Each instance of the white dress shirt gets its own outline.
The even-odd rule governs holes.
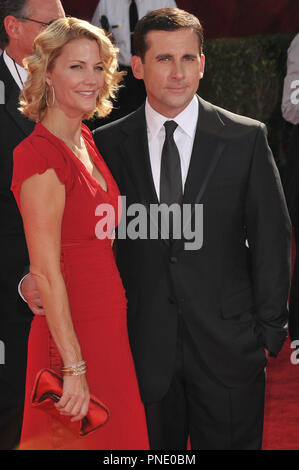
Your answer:
[[[110,27],[109,31],[113,33],[116,45],[120,49],[119,58],[119,63],[124,66],[130,66],[131,56],[130,26],[129,21],[129,8],[132,0],[100,0],[100,1],[94,13],[91,23],[97,26],[101,27],[101,17],[106,16],[108,20]],[[162,8],[174,8],[177,6],[175,0],[136,0],[136,4],[138,11],[138,17],[139,19],[151,11]]]
[[[287,73],[284,82],[282,105],[282,112],[284,119],[294,124],[299,124],[299,103],[296,104],[292,102],[292,95],[298,103],[299,99],[299,84],[298,82],[295,88],[290,87],[294,81],[299,81],[299,34],[297,34],[291,43],[288,50],[287,69]]]
[[[25,83],[27,79],[28,74],[26,70],[15,62],[11,58],[7,53],[4,49],[3,56],[4,61],[10,72],[15,81],[21,90],[23,88],[22,81],[24,83]],[[20,75],[22,82],[21,83],[19,76]],[[18,76],[17,69],[19,73],[19,74]]]
[[[149,152],[151,166],[154,183],[158,199],[160,199],[160,182],[161,158],[163,146],[165,139],[165,131],[164,122],[168,120],[173,120],[179,125],[174,132],[174,140],[179,150],[181,164],[182,184],[184,188],[188,172],[197,125],[199,108],[198,98],[195,95],[188,106],[178,115],[175,118],[171,119],[160,114],[153,109],[147,99],[145,106],[145,113],[147,125]]]

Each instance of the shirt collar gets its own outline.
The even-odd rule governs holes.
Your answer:
[[[21,66],[13,61],[13,60],[7,53],[5,49],[3,53],[3,58],[5,63],[9,70],[12,76],[19,87],[20,89],[24,88],[20,80],[19,76],[20,74],[20,76],[23,83],[25,83],[27,79],[28,75],[27,71]],[[18,74],[17,72],[18,69],[19,75]],[[17,69],[16,71],[16,66],[18,68]]]
[[[193,138],[195,134],[198,117],[198,111],[199,105],[197,97],[194,95],[193,99],[185,109],[173,119],[177,123],[181,130],[185,133],[190,137]],[[162,115],[153,109],[146,98],[145,111],[147,126],[149,133],[149,140],[155,138],[158,134],[163,126],[165,121],[169,120],[169,118]]]

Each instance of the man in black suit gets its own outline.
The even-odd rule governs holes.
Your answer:
[[[287,298],[289,285],[290,223],[278,172],[266,138],[265,126],[261,123],[216,107],[197,96],[196,91],[204,70],[204,57],[202,53],[202,28],[196,17],[178,9],[165,9],[150,13],[140,20],[135,30],[135,56],[131,61],[135,77],[144,80],[148,101],[139,110],[120,120],[98,129],[94,133],[95,141],[126,199],[127,208],[133,203],[143,204],[148,211],[148,225],[158,223],[151,219],[150,204],[177,203],[182,207],[191,206],[195,218],[195,204],[203,203],[203,246],[199,249],[187,251],[184,238],[156,239],[131,239],[117,239],[117,261],[128,296],[128,330],[142,398],[145,406],[151,449],[185,449],[189,434],[192,449],[260,449],[262,441],[265,382],[265,366],[269,355],[277,356],[286,338]],[[193,220],[193,227],[199,225]]]
[[[0,212],[1,216],[0,237],[1,266],[0,277],[0,339],[5,353],[0,362],[0,449],[14,449],[19,442],[22,421],[28,335],[31,321],[31,312],[20,298],[17,291],[20,278],[29,262],[21,218],[10,187],[12,175],[13,161],[13,150],[23,139],[31,133],[34,127],[34,123],[26,119],[18,110],[18,103],[20,91],[26,78],[26,73],[22,65],[23,58],[31,54],[33,49],[33,42],[38,33],[52,20],[65,15],[60,0],[2,0],[0,7],[0,34],[1,46],[4,51],[0,58],[0,82],[1,86],[0,117],[0,152],[1,158],[0,169]]]
[[[128,330],[142,399],[145,406],[151,449],[186,449],[189,434],[192,449],[261,449],[262,439],[265,384],[265,366],[269,355],[277,356],[286,338],[287,308],[290,262],[290,222],[278,172],[267,142],[265,126],[257,121],[230,113],[201,99],[196,92],[204,71],[203,41],[202,28],[196,17],[178,9],[163,9],[148,14],[139,21],[135,30],[135,55],[131,60],[134,77],[144,80],[147,93],[146,105],[124,118],[94,131],[95,141],[125,197],[124,218],[119,227],[116,251],[118,265],[128,296]],[[170,238],[152,209],[162,204],[164,208],[173,205],[193,215],[179,223],[179,212],[170,218]],[[135,211],[147,216],[136,220],[131,214]],[[203,208],[203,227],[199,223],[201,218],[200,203]],[[150,233],[158,225],[158,238]],[[135,237],[138,225],[142,236]]]

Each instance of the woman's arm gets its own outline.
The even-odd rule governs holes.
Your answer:
[[[48,169],[45,173],[33,175],[22,183],[20,194],[20,202],[26,238],[30,259],[30,272],[36,283],[46,315],[49,328],[65,366],[80,362],[82,358],[80,346],[73,325],[65,283],[60,268],[61,238],[61,227],[65,204],[65,187],[58,178],[54,169]],[[64,414],[73,415],[73,421],[81,420],[88,412],[89,393],[85,375],[64,377],[64,385],[62,398],[57,404],[57,408]]]

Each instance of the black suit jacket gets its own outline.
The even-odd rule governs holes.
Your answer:
[[[184,240],[178,240],[173,243],[163,240],[117,240],[117,261],[128,296],[128,330],[143,402],[159,401],[168,389],[174,370],[179,314],[184,317],[197,360],[216,381],[228,387],[239,387],[253,380],[266,364],[264,346],[277,356],[286,338],[287,309],[290,263],[290,223],[278,172],[266,139],[265,126],[257,121],[230,113],[199,98],[199,119],[182,203],[188,204],[203,203],[203,247],[196,251],[184,251]],[[133,203],[142,203],[147,207],[157,201],[150,165],[144,106],[124,119],[98,129],[94,133],[95,142],[118,184],[121,194],[127,197],[127,206]],[[211,168],[211,162],[217,163],[205,188],[204,183]]]
[[[13,195],[10,189],[13,167],[13,150],[23,139],[31,133],[34,127],[34,123],[25,118],[18,110],[18,101],[20,92],[1,55],[0,60],[0,81],[2,82],[1,89],[5,89],[4,103],[1,99],[0,110],[0,212],[1,217],[0,232],[0,257],[1,261],[0,280],[0,299],[1,317],[4,321],[8,321],[12,322],[22,320],[24,314],[28,316],[29,312],[23,301],[19,297],[17,291],[18,283],[26,267],[29,263],[23,228],[22,220]],[[5,305],[5,313],[3,311]]]
[[[20,91],[1,56],[0,61],[0,82],[1,90],[0,113],[0,255],[1,262],[0,275],[0,340],[4,342],[5,348],[5,364],[0,366],[0,449],[14,449],[19,441],[22,423],[27,356],[27,343],[32,315],[27,305],[20,297],[17,290],[19,281],[29,262],[22,221],[13,194],[10,189],[13,167],[13,150],[33,129],[34,123],[29,121],[17,110]]]

